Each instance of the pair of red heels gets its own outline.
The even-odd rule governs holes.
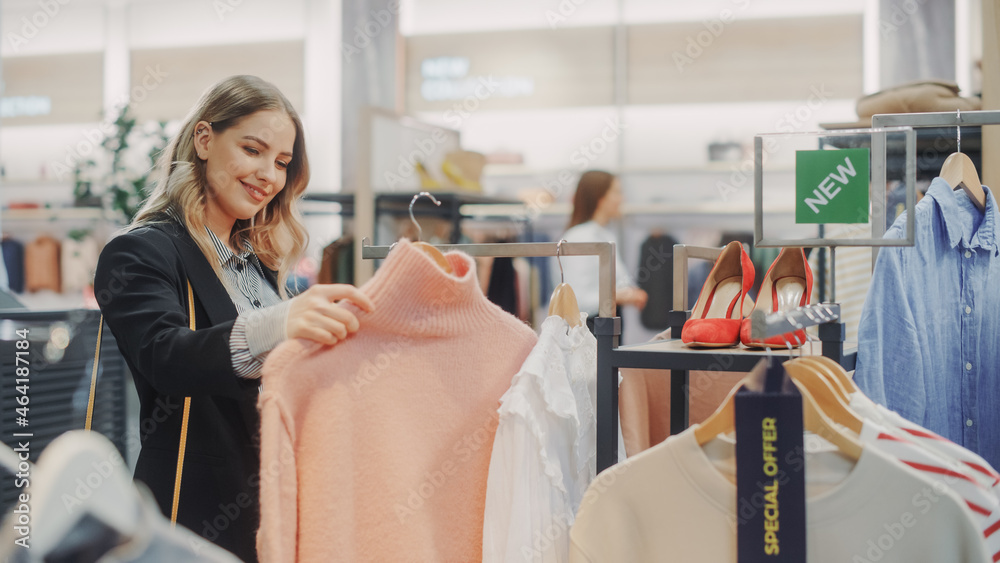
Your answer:
[[[802,248],[783,248],[763,279],[756,304],[748,294],[754,282],[755,270],[752,262],[741,244],[734,241],[726,246],[713,267],[692,310],[692,314],[682,327],[682,341],[692,347],[731,347],[741,343],[750,348],[777,348],[798,347],[806,342],[806,333],[800,330],[759,340],[751,338],[749,316],[756,306],[768,312],[786,311],[808,304],[812,292],[813,276]]]

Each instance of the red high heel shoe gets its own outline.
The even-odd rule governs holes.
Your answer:
[[[769,269],[763,280],[757,299],[756,306],[767,312],[787,311],[808,304],[811,298],[813,283],[812,273],[802,248],[783,248]],[[742,323],[740,334],[741,341],[745,346],[755,348],[779,348],[798,347],[805,343],[807,338],[804,330],[800,330],[770,337],[762,341],[751,339],[750,318],[745,318]]]
[[[685,323],[682,329],[682,342],[692,347],[731,347],[739,343],[741,320],[753,307],[753,301],[747,294],[754,282],[755,272],[752,262],[740,243],[735,241],[728,244],[716,261],[692,310],[691,317]]]

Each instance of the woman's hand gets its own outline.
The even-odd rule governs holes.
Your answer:
[[[370,299],[354,286],[346,284],[319,284],[311,287],[302,293],[291,299],[286,328],[287,338],[303,338],[327,345],[334,345],[359,329],[359,322],[356,316],[335,302],[344,299],[348,300],[367,312],[372,312],[374,307]]]
[[[641,289],[636,287],[629,288],[623,289],[616,291],[616,300],[618,305],[632,305],[639,309],[643,309],[648,300],[648,293]]]

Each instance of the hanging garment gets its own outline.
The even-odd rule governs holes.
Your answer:
[[[859,435],[861,442],[902,463],[908,467],[922,474],[935,485],[935,491],[939,488],[948,488],[957,494],[965,503],[981,531],[986,551],[994,562],[1000,560],[1000,533],[996,533],[1000,527],[1000,501],[991,488],[980,483],[973,469],[924,447],[911,440],[909,435],[904,432],[881,425],[869,419],[865,419]]]
[[[361,330],[334,347],[322,347],[296,338],[273,350],[264,365],[261,397],[261,523],[257,551],[262,562],[393,561],[473,561],[481,558],[487,474],[498,415],[499,400],[538,339],[530,328],[489,302],[480,290],[472,257],[456,252],[445,254],[454,274],[446,274],[428,255],[401,239],[363,290],[374,302],[375,311],[367,314],[348,304],[360,321]]]
[[[668,327],[668,314],[673,308],[673,248],[677,241],[669,235],[654,235],[647,238],[641,245],[639,257],[639,271],[636,279],[639,287],[648,293],[648,301],[640,313],[640,320],[647,329],[662,330]]]
[[[700,447],[694,435],[696,425],[642,454],[603,471],[588,489],[571,532],[571,562],[672,561],[688,563],[724,563],[737,561],[736,522],[739,518],[735,480],[735,443],[720,437]],[[878,560],[882,563],[926,562],[981,563],[987,560],[980,532],[963,502],[950,490],[937,491],[929,480],[873,449],[866,447],[855,465],[815,434],[806,434],[807,555],[810,563]],[[781,518],[795,517],[789,512],[781,511]]]
[[[546,562],[564,562],[568,560],[570,527],[587,487],[596,475],[596,388],[597,340],[583,324],[571,328],[563,317],[551,316],[543,322],[538,342],[500,401],[499,424],[494,441],[487,484],[482,561],[487,563],[533,561]],[[624,459],[623,443],[619,437],[619,458]]]
[[[488,299],[505,311],[516,316],[518,312],[518,299],[516,274],[512,258],[506,257],[497,257],[492,260],[492,266],[490,270],[490,277],[486,294]]]
[[[947,458],[952,459],[970,468],[980,484],[991,489],[1000,500],[1000,474],[987,461],[977,454],[935,433],[905,419],[896,413],[872,401],[862,393],[853,393],[850,398],[850,408],[863,417],[876,421],[882,425],[902,431],[910,441],[918,444],[924,448]]]
[[[32,292],[43,290],[49,290],[59,293],[61,289],[60,262],[60,242],[49,235],[41,235],[25,247],[25,285],[27,291]]]
[[[96,431],[74,430],[59,435],[46,446],[35,466],[23,471],[31,474],[30,495],[31,517],[46,523],[25,536],[14,528],[24,513],[18,514],[12,505],[0,530],[0,560],[9,563],[162,563],[171,562],[202,563],[240,563],[240,559],[233,554],[209,542],[184,526],[175,526],[163,514],[148,489],[133,482],[132,472],[109,440]],[[13,468],[2,461],[0,466],[17,473],[18,457],[8,446],[0,443],[0,457],[14,460]],[[15,540],[27,541],[27,550]]]
[[[61,244],[61,267],[60,272],[63,292],[76,292],[92,284],[98,260],[99,252],[96,240],[88,235],[79,241],[68,239],[63,240]]]
[[[1000,462],[1000,366],[1000,294],[994,286],[1000,275],[1000,215],[994,195],[984,187],[987,196],[985,212],[979,211],[962,191],[955,192],[942,178],[934,179],[925,197],[915,206],[915,247],[886,247],[880,251],[859,326],[859,345],[855,381],[866,395],[906,418],[981,455],[994,467]],[[894,223],[885,238],[903,238],[907,219],[905,213]]]
[[[18,240],[11,238],[4,238],[1,243],[4,262],[8,277],[9,287],[12,292],[19,293],[23,293],[25,288],[24,269],[25,264],[24,259],[24,245]]]

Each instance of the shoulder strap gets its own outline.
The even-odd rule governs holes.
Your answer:
[[[179,503],[179,498],[183,469],[183,463],[186,447],[186,440],[189,418],[191,398],[186,396],[184,402],[179,448],[171,513],[171,526],[175,527]],[[85,425],[86,430],[92,430],[93,414],[96,392],[97,377],[103,328],[103,314],[100,319],[94,359]],[[189,281],[187,281],[188,299],[189,329],[196,330],[193,297],[193,291]]]

